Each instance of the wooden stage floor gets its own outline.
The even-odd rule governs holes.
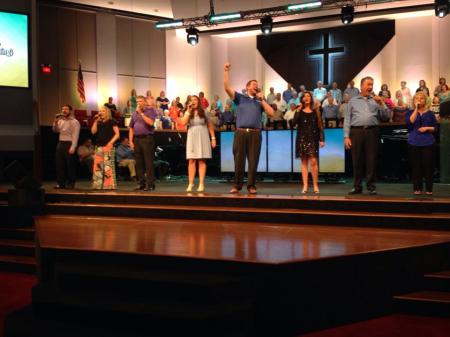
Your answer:
[[[380,252],[411,247],[431,245],[450,241],[450,232],[431,231],[324,226],[273,224],[264,224],[240,222],[193,220],[165,220],[134,218],[94,217],[65,216],[48,215],[36,217],[36,229],[39,234],[40,247],[47,248],[148,255],[249,263],[273,264],[296,263],[311,260],[350,255]]]

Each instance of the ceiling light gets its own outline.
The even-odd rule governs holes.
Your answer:
[[[177,21],[172,20],[170,21],[164,21],[158,22],[154,25],[157,29],[170,28],[179,27],[183,25],[183,20],[175,20]]]
[[[351,23],[353,21],[354,17],[354,7],[351,5],[347,5],[341,8],[341,19],[342,23],[346,25]]]
[[[289,10],[287,11],[298,11],[312,8],[316,8],[322,6],[322,2],[320,1],[316,1],[312,2],[299,4],[296,4],[288,5],[287,9]]]
[[[271,33],[272,31],[273,25],[273,21],[272,17],[268,15],[269,16],[265,16],[260,20],[261,24],[261,30],[263,34],[267,35]]]
[[[435,15],[440,18],[442,18],[446,16],[449,12],[449,4],[448,0],[435,0]]]
[[[228,14],[224,14],[212,15],[210,18],[210,22],[226,21],[230,21],[241,18],[241,13],[226,13]]]
[[[199,40],[199,32],[196,28],[192,27],[191,27],[187,29],[186,28],[187,37],[187,41],[190,45],[194,46],[198,44]]]

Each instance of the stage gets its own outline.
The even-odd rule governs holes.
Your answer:
[[[426,312],[448,317],[447,293],[431,285],[426,276],[450,270],[450,185],[435,184],[434,196],[412,196],[410,184],[378,184],[379,195],[347,196],[352,184],[320,184],[321,194],[302,195],[300,183],[259,182],[257,195],[250,195],[243,191],[237,195],[228,194],[231,183],[208,179],[205,193],[185,193],[186,180],[157,181],[155,192],[134,192],[135,183],[119,181],[116,191],[91,191],[89,181],[78,182],[75,190],[54,190],[52,181],[44,183],[46,204],[42,214],[35,216],[33,231],[36,244],[35,265],[40,281],[33,291],[33,306],[11,315],[7,322],[6,336],[75,336],[84,336],[88,332],[96,336],[151,336],[189,334],[200,336],[292,336],[400,311],[421,310],[407,293],[432,290],[432,306],[421,297],[419,303],[427,303]],[[0,196],[5,202],[8,191],[1,189]]]
[[[274,196],[299,197],[304,198],[313,197],[328,198],[333,197],[350,198],[355,198],[359,199],[364,198],[374,199],[378,198],[411,199],[422,199],[426,200],[437,199],[448,199],[450,202],[450,184],[444,184],[436,183],[432,186],[434,187],[433,196],[422,195],[418,196],[413,195],[412,184],[404,183],[377,183],[378,196],[370,196],[365,193],[361,195],[349,196],[348,193],[353,187],[350,179],[343,183],[326,183],[324,182],[319,184],[320,192],[319,196],[314,194],[311,185],[309,193],[305,195],[301,194],[302,186],[300,182],[282,182],[273,180],[257,182],[258,193],[257,196]],[[156,190],[149,192],[134,192],[136,184],[130,181],[126,181],[118,180],[116,191],[93,191],[89,180],[77,181],[76,186],[74,190],[54,190],[55,182],[46,181],[42,184],[47,193],[93,192],[102,193],[121,193],[128,192],[132,193],[153,195],[168,194],[186,195],[187,180],[186,177],[175,177],[162,180],[156,182]],[[207,178],[205,185],[205,191],[200,194],[194,191],[189,194],[198,196],[207,195],[217,195],[235,197],[228,193],[232,186],[232,181],[223,179]],[[238,196],[248,196],[245,185]],[[7,189],[8,185],[3,185],[1,190]],[[198,177],[195,182],[198,184]]]

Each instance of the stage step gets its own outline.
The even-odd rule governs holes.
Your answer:
[[[412,314],[416,314],[432,316],[450,317],[450,292],[434,291],[426,290],[424,291],[415,292],[407,294],[394,296],[394,299],[399,310],[401,312]]]
[[[450,271],[441,271],[443,272],[432,273],[424,275],[425,279],[425,282],[427,289],[438,291],[446,291],[450,292]]]
[[[24,227],[14,228],[4,227],[0,227],[0,239],[8,239],[25,240],[29,240],[34,241],[35,233],[35,229],[32,227]]]
[[[182,335],[211,336],[216,331],[218,326],[222,327],[219,332],[230,330],[230,332],[239,331],[252,325],[252,313],[254,309],[254,300],[246,298],[223,300],[205,303],[183,299],[151,298],[144,296],[129,296],[119,293],[74,291],[55,292],[52,288],[48,288],[41,286],[36,286],[33,290],[33,310],[37,318],[62,320],[70,325],[75,323],[87,326],[93,324],[97,326],[108,326],[108,329],[130,329],[131,335],[136,331],[145,332],[158,335]]]
[[[265,208],[253,208],[214,206],[207,206],[200,204],[200,200],[191,200],[196,202],[189,206],[160,204],[156,205],[144,204],[122,204],[90,203],[55,202],[47,203],[46,208],[46,214],[96,216],[136,217],[174,219],[234,221],[299,224],[346,226],[382,227],[436,230],[450,230],[450,213],[439,213],[426,215],[410,213],[365,212],[351,211],[338,211],[331,208],[324,210]]]
[[[5,239],[0,239],[0,254],[6,254],[24,256],[35,256],[35,245],[34,241],[30,240]]]
[[[36,273],[36,261],[35,257],[28,256],[8,255],[0,255],[0,270],[6,272],[17,272],[33,274]]]
[[[370,212],[423,214],[449,213],[450,201],[443,199],[420,200],[412,198],[401,198],[348,196],[340,197],[310,195],[306,196],[258,195],[249,195],[242,193],[238,195],[224,194],[210,194],[206,193],[196,194],[172,194],[136,192],[91,192],[77,192],[65,193],[46,192],[46,202],[53,203],[59,202],[67,203],[104,204],[131,205],[135,204],[140,205],[192,206],[193,205],[231,207],[254,208],[264,209],[269,208],[307,210],[324,210]]]

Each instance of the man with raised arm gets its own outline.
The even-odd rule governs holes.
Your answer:
[[[224,66],[224,86],[225,90],[236,106],[236,129],[234,138],[233,151],[235,166],[235,177],[233,186],[229,193],[237,193],[242,189],[246,158],[248,161],[248,176],[247,189],[249,194],[257,194],[256,183],[256,173],[258,165],[262,140],[261,129],[261,123],[262,113],[264,110],[269,117],[273,117],[274,112],[271,106],[265,101],[264,96],[258,86],[257,80],[249,80],[246,85],[246,93],[242,94],[231,88],[229,81],[229,74],[231,66],[227,61]]]

